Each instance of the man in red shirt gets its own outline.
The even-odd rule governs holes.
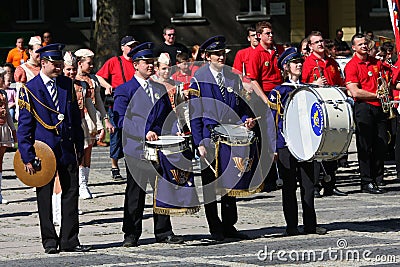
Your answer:
[[[135,40],[132,36],[124,36],[121,41],[121,45],[122,55],[117,57],[113,57],[108,60],[105,63],[96,74],[101,86],[105,88],[105,95],[113,95],[113,89],[122,84],[132,79],[135,72],[132,59],[128,55],[132,48],[136,46],[139,42]],[[105,105],[108,105],[108,114],[110,122],[114,125],[114,131],[110,130],[110,155],[112,168],[111,170],[113,179],[118,180],[123,179],[119,171],[118,160],[123,157],[122,142],[122,129],[118,128],[114,124],[112,103],[108,103],[106,101]]]
[[[253,89],[258,96],[266,103],[268,103],[268,98],[267,96],[272,89],[283,82],[281,72],[278,67],[277,60],[278,56],[276,48],[274,46],[274,34],[271,23],[265,21],[257,22],[256,28],[257,36],[260,41],[259,45],[251,52],[249,59],[248,70],[246,70],[248,76],[252,81]]]
[[[334,59],[326,54],[325,44],[322,35],[319,31],[312,31],[308,37],[308,44],[312,52],[305,60],[303,65],[302,78],[303,83],[315,84],[321,86],[331,85],[332,86],[343,86],[344,84],[338,63]],[[324,189],[324,196],[329,196],[333,195],[342,196],[348,195],[340,190],[336,187],[336,171],[338,167],[338,161],[327,161],[323,162],[326,171],[331,177],[330,183],[322,180],[322,186]],[[319,182],[315,187],[315,197],[321,197],[320,193]],[[317,166],[316,172],[319,173],[319,163]]]
[[[338,63],[332,58],[327,56],[325,51],[325,47],[324,40],[321,33],[318,31],[312,31],[308,38],[308,43],[310,48],[312,52],[305,60],[303,65],[302,80],[303,83],[316,84],[321,86],[326,85],[330,85],[343,86],[344,84],[341,75]]]
[[[259,43],[257,36],[256,30],[252,27],[248,27],[247,29],[247,33],[248,33],[247,39],[250,43],[250,46],[246,48],[239,50],[236,54],[233,65],[233,68],[241,73],[243,74],[241,75],[247,76],[248,74],[247,70],[248,70],[249,59],[251,51],[256,48]]]
[[[380,194],[385,192],[385,190],[380,189],[376,182],[376,177],[383,176],[384,170],[384,157],[386,150],[387,142],[386,125],[387,115],[383,112],[377,91],[378,86],[377,81],[382,70],[380,61],[368,55],[368,42],[363,34],[357,34],[352,37],[352,48],[355,52],[354,56],[347,64],[345,68],[346,86],[349,91],[355,100],[354,109],[354,117],[357,129],[356,134],[357,139],[356,142],[361,180],[361,188],[362,192],[374,194]]]

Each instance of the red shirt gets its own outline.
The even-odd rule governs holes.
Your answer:
[[[114,89],[118,86],[124,83],[122,75],[120,63],[117,57],[113,57],[108,60],[105,63],[98,71],[96,74],[97,75],[103,78],[109,82],[113,88]],[[133,62],[130,58],[128,61],[125,57],[121,56],[118,57],[122,59],[122,64],[126,81],[129,81],[133,76],[135,72],[135,70],[133,66]]]
[[[254,50],[251,46],[247,48],[245,48],[240,50],[236,53],[234,61],[233,66],[234,69],[239,71],[241,73],[239,74],[244,74],[247,76],[248,76],[248,72],[249,66],[248,68],[250,53]]]
[[[378,60],[369,56],[366,61],[360,60],[356,54],[346,65],[345,70],[346,84],[351,83],[357,83],[360,88],[364,90],[372,93],[376,93],[377,89],[377,80],[379,77],[379,73],[381,70],[381,62]],[[376,106],[381,106],[380,99],[372,100],[364,101],[367,103]]]
[[[249,62],[247,71],[249,79],[256,80],[263,89],[264,92],[269,92],[278,85],[282,84],[282,76],[277,64],[277,60],[278,56],[276,51],[269,52],[259,45],[251,51],[249,58]]]
[[[321,75],[320,74],[320,70],[327,81],[328,85],[344,86],[344,84],[340,71],[338,63],[334,59],[330,57],[326,57],[325,59],[318,58],[317,56],[312,53],[312,54],[305,59],[302,70],[302,83],[311,83],[318,79]]]

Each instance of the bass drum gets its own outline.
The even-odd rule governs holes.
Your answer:
[[[311,87],[305,86],[297,89],[292,93],[287,102],[285,108],[283,122],[283,132],[287,146],[293,156],[300,161],[310,161],[315,160],[319,161],[326,160],[334,160],[338,159],[344,155],[349,147],[354,129],[354,124],[351,105],[346,101],[347,97],[341,89],[334,87]]]

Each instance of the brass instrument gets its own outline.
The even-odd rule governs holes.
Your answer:
[[[376,93],[381,103],[382,108],[384,113],[389,113],[389,115],[388,119],[391,119],[395,117],[395,115],[393,109],[392,110],[393,105],[393,101],[390,100],[389,89],[387,81],[386,81],[382,76],[378,77],[377,82],[378,85]]]

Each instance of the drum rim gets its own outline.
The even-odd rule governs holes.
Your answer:
[[[169,135],[167,136],[159,136],[159,139],[155,141],[145,141],[145,145],[150,148],[156,148],[160,149],[173,147],[185,145],[188,141],[188,139],[181,136],[177,136]],[[165,144],[152,143],[152,142],[156,142],[164,140],[173,139],[181,140],[180,141],[175,143]],[[173,138],[170,137],[175,137]]]

